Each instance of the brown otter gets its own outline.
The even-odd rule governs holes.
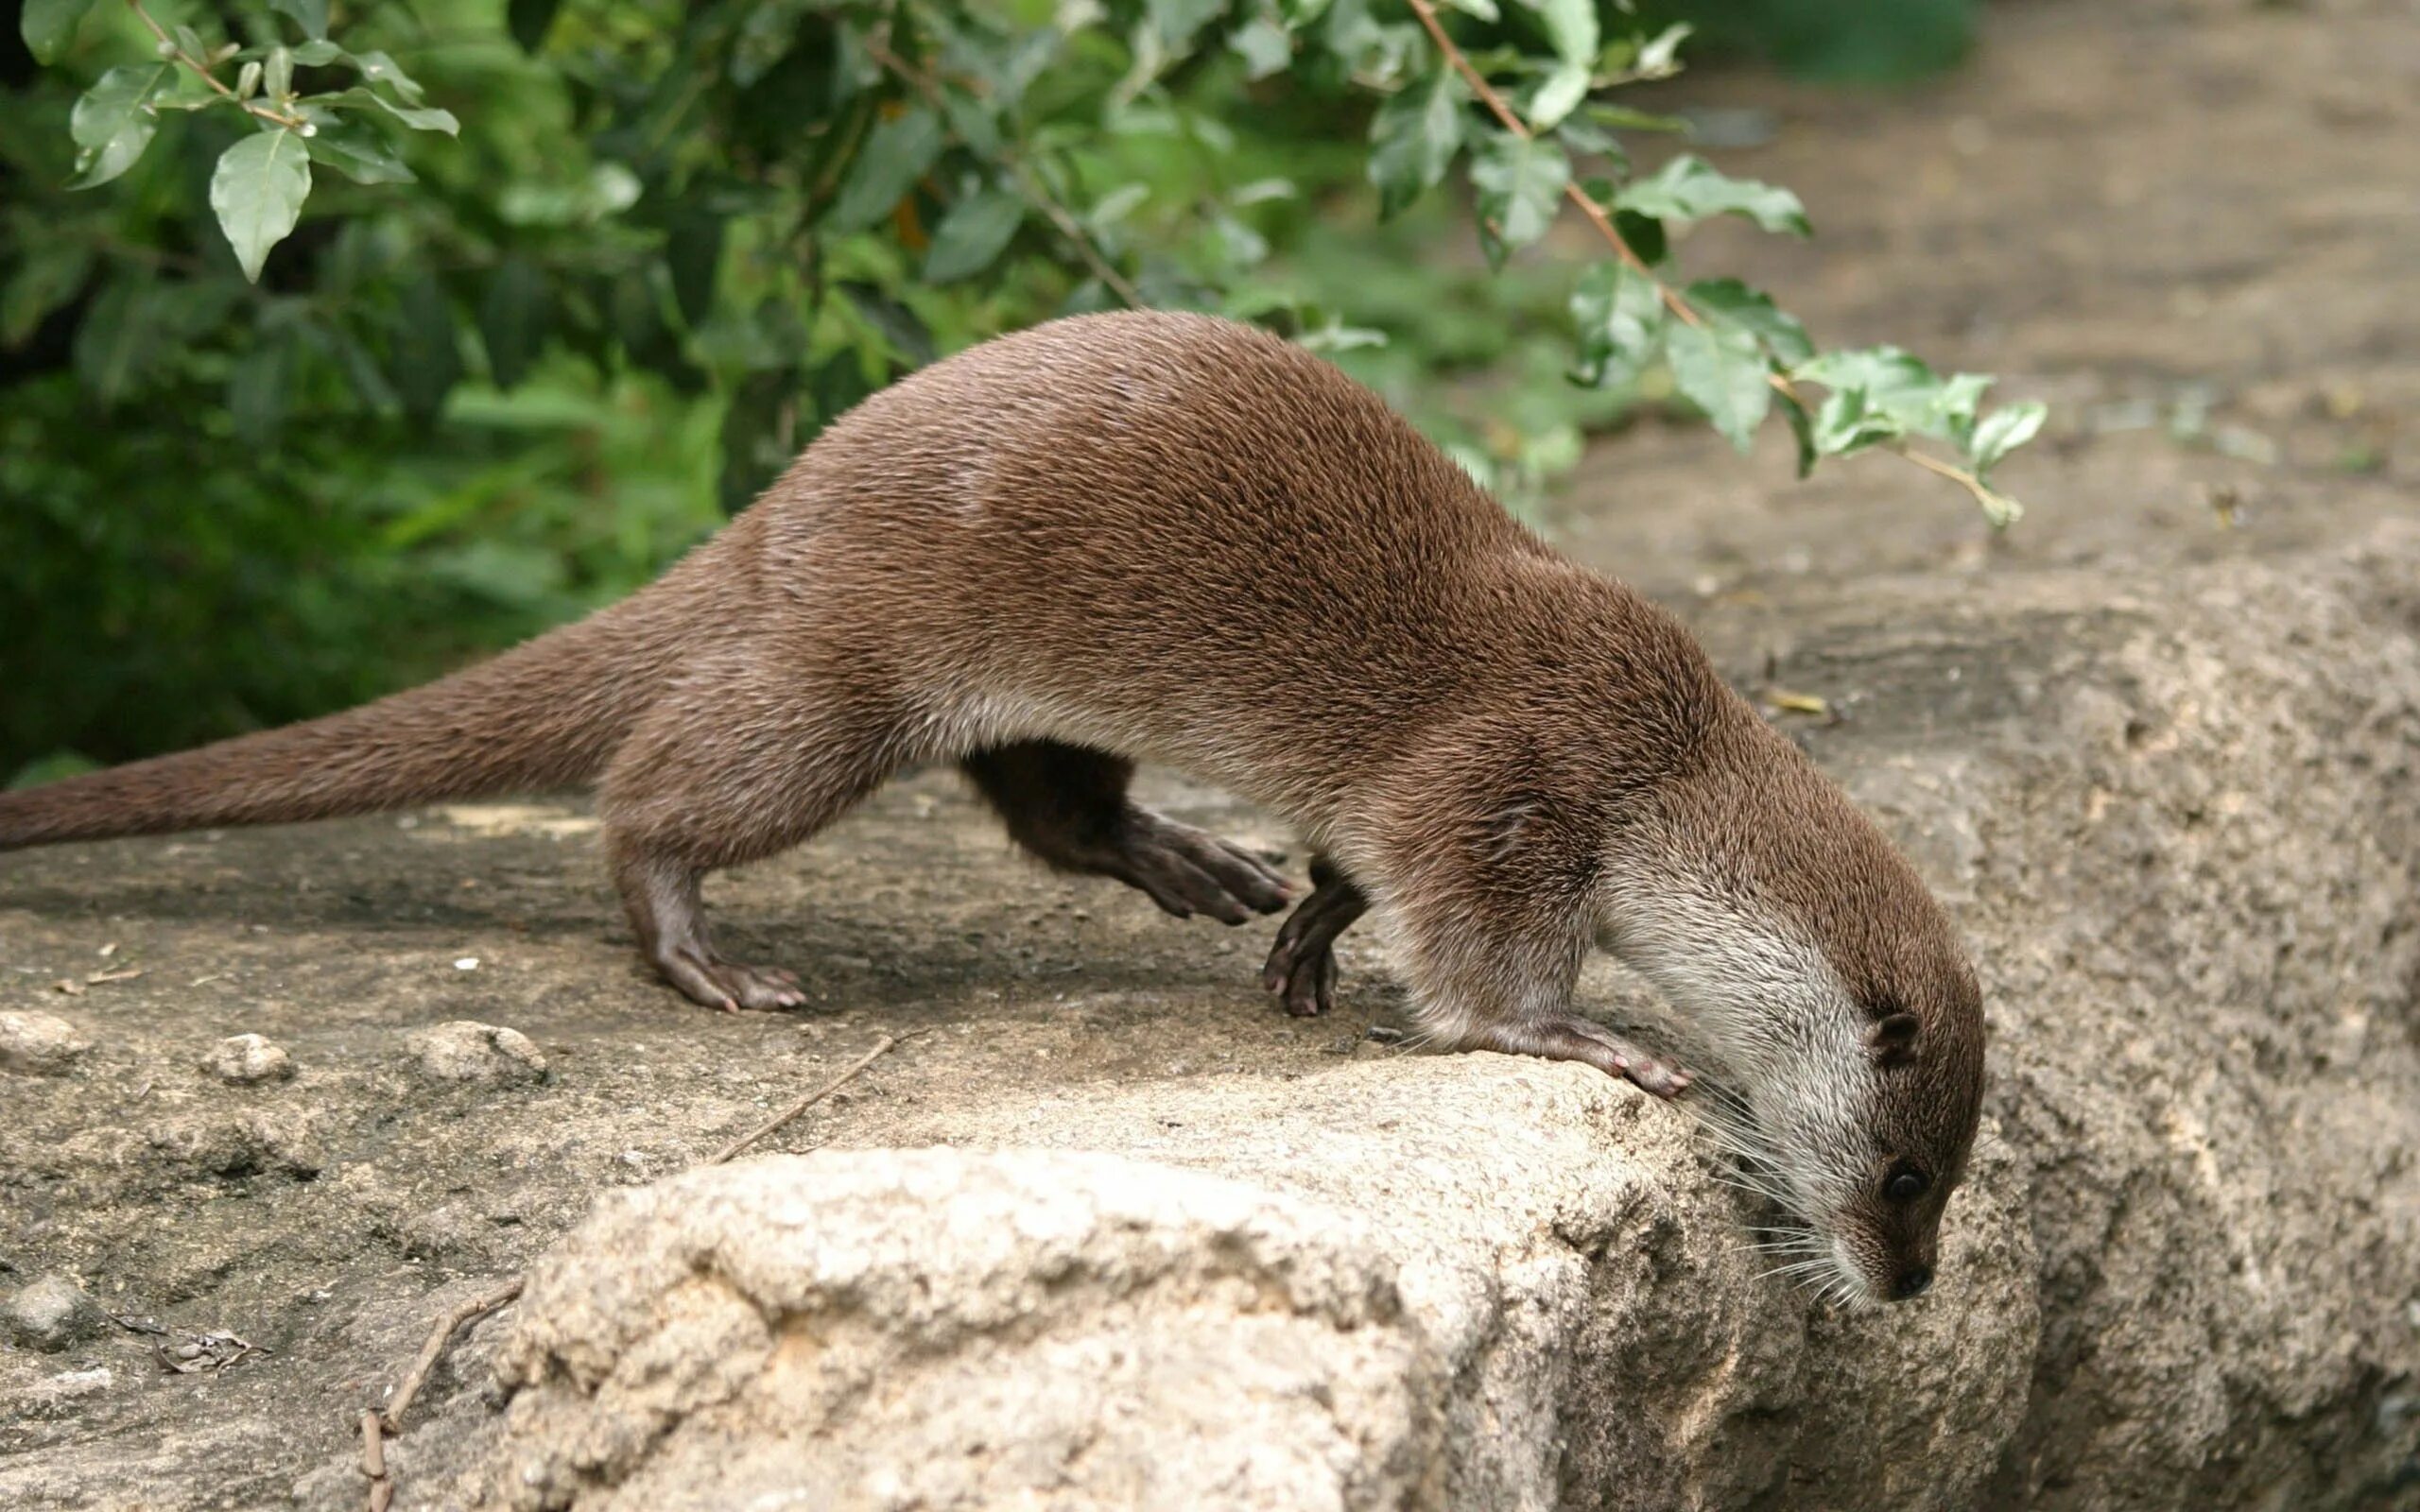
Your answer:
[[[1161,762],[1236,792],[1297,825],[1318,852],[1314,890],[1282,929],[1265,980],[1299,1014],[1327,1005],[1336,936],[1369,909],[1397,947],[1418,1023],[1436,1045],[1581,1059],[1668,1095],[1688,1076],[1572,1008],[1574,979],[1592,943],[1633,964],[1703,1030],[1739,1083],[1720,1109],[1769,1188],[1809,1226],[1803,1257],[1831,1285],[1854,1297],[1911,1297],[1930,1280],[1943,1202],[1960,1177],[1979,1114],[1983,1033],[1976,982],[1945,917],[1909,866],[1841,793],[1724,685],[1680,625],[1632,592],[1551,552],[1374,396],[1306,352],[1251,328],[1196,316],[1141,313],[1068,318],[974,348],[900,382],[831,424],[760,501],[639,595],[450,679],[328,717],[0,797],[0,848],[211,826],[295,820],[596,781],[614,876],[648,959],[690,998],[723,1008],[798,1005],[796,978],[719,955],[700,914],[700,876],[797,845],[906,766],[959,763],[1022,845],[1054,867],[1119,878],[1169,910],[1235,921],[1286,903],[1284,883],[1253,855],[1136,806],[1126,794],[1135,761]]]

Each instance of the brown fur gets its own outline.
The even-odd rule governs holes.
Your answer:
[[[720,1005],[796,1003],[795,979],[722,960],[705,938],[698,877],[799,843],[908,765],[961,762],[1021,843],[1054,866],[1120,877],[1172,910],[1233,919],[1282,905],[1283,888],[1254,859],[1129,802],[1132,762],[1163,762],[1236,791],[1296,823],[1327,859],[1321,885],[1271,954],[1270,984],[1300,1012],[1326,1005],[1333,936],[1372,906],[1396,934],[1425,1025],[1440,1042],[1582,1058],[1669,1091],[1685,1079],[1569,1009],[1570,987],[1609,900],[1656,884],[1622,880],[1625,835],[1711,868],[1722,886],[1811,939],[1874,1012],[1904,1007],[1923,1023],[1900,1099],[1877,1112],[1876,1160],[1931,1150],[1945,1195],[1973,1131],[1981,1040],[1971,978],[1937,906],[1872,825],[1718,679],[1683,628],[1636,594],[1548,551],[1377,399],[1304,352],[1248,328],[1199,317],[1138,314],[1065,319],[976,348],[892,386],[832,425],[750,511],[635,598],[454,678],[349,713],[0,798],[0,848],[215,825],[278,822],[596,780],[615,878],[650,958],[684,992]]]

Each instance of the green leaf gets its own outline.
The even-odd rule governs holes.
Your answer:
[[[875,126],[860,147],[822,224],[828,231],[844,233],[868,229],[890,212],[930,168],[942,150],[943,136],[940,121],[929,110],[916,109]]]
[[[2033,438],[2047,419],[2047,405],[2037,400],[2001,406],[1977,423],[1966,450],[1967,460],[1979,478],[1985,475],[2007,454]]]
[[[783,434],[794,429],[798,372],[786,369],[750,373],[739,385],[726,406],[718,439],[722,458],[717,489],[725,514],[735,514],[746,507],[789,459],[793,437]]]
[[[1770,297],[1734,278],[1695,282],[1685,290],[1685,301],[1714,322],[1745,330],[1756,338],[1775,361],[1787,369],[1810,360],[1815,351],[1800,321],[1776,307]]]
[[[1564,63],[1592,66],[1599,53],[1600,34],[1595,0],[1522,0],[1526,7],[1539,15],[1556,57]]]
[[[1499,265],[1511,251],[1539,240],[1553,223],[1570,170],[1561,148],[1550,141],[1521,138],[1509,131],[1494,131],[1477,148],[1469,172],[1477,194],[1484,245],[1492,264]]]
[[[1151,26],[1170,58],[1182,57],[1199,31],[1226,9],[1226,0],[1146,0],[1145,8]]]
[[[1245,75],[1249,80],[1257,80],[1283,71],[1292,61],[1292,39],[1286,27],[1271,16],[1264,13],[1228,35],[1228,46],[1245,60]]]
[[[550,312],[549,289],[540,269],[520,257],[508,257],[496,269],[484,291],[479,313],[479,329],[492,377],[497,387],[508,390],[517,386],[532,367],[543,346]]]
[[[451,308],[434,274],[424,272],[405,287],[389,348],[396,389],[408,415],[424,421],[436,417],[463,371]]]
[[[676,303],[685,320],[693,330],[704,322],[712,311],[714,295],[719,273],[727,223],[725,217],[709,210],[692,207],[684,209],[672,218],[666,243],[665,255]]]
[[[112,68],[78,100],[71,113],[71,136],[80,150],[76,163],[78,176],[70,187],[80,189],[97,186],[120,176],[139,159],[156,131],[157,122],[147,103],[171,77],[175,65],[164,62],[124,65]]]
[[[508,30],[525,54],[534,55],[541,50],[559,9],[560,0],[509,0],[507,10]]]
[[[1474,17],[1484,22],[1495,23],[1500,20],[1500,11],[1493,0],[1442,0],[1446,8]]]
[[[218,159],[210,185],[209,201],[249,281],[257,282],[268,250],[292,232],[311,185],[305,140],[293,130],[283,129],[254,133],[227,149]]]
[[[1555,128],[1557,137],[1569,151],[1578,155],[1606,158],[1617,171],[1626,173],[1629,168],[1629,156],[1616,137],[1583,115],[1565,115]],[[1610,203],[1616,187],[1608,180],[1591,180],[1604,182],[1602,193],[1590,189],[1591,197],[1601,204]]]
[[[1151,191],[1149,183],[1135,182],[1123,185],[1103,195],[1083,218],[1087,227],[1097,231],[1115,225],[1150,198]]]
[[[133,389],[159,352],[164,334],[156,287],[147,280],[112,282],[101,293],[77,329],[73,351],[74,367],[84,387],[105,409],[112,406]]]
[[[1559,64],[1547,77],[1530,98],[1528,113],[1531,128],[1540,132],[1551,130],[1565,120],[1584,98],[1590,86],[1590,73],[1582,63]]]
[[[928,284],[943,284],[982,272],[1000,255],[1024,221],[1027,207],[1019,196],[997,190],[985,190],[957,201],[936,227],[922,275]]]
[[[1811,440],[1820,455],[1845,455],[1903,434],[1903,428],[1886,415],[1874,411],[1863,389],[1851,387],[1828,391],[1814,419]]]
[[[56,61],[71,43],[93,0],[24,0],[20,19],[20,31],[25,43],[38,62],[48,64]]]
[[[52,313],[65,305],[84,288],[95,262],[92,246],[82,241],[30,240],[14,275],[0,291],[0,348],[15,347],[28,338]]]
[[[1771,365],[1756,336],[1740,327],[1710,323],[1693,326],[1675,322],[1666,334],[1666,355],[1676,387],[1704,412],[1715,429],[1743,452],[1749,449],[1754,430],[1767,414],[1772,400]]]
[[[294,56],[291,50],[282,45],[270,47],[266,57],[262,83],[271,100],[281,99],[291,93]]]
[[[392,387],[365,345],[344,327],[332,321],[312,321],[304,328],[307,340],[337,365],[361,404],[374,412],[384,414],[398,408],[400,402]]]
[[[326,0],[270,0],[270,9],[292,18],[301,26],[306,36],[314,40],[323,40],[327,35],[329,8]]]
[[[1672,133],[1686,132],[1690,124],[1682,117],[1645,112],[1629,107],[1602,102],[1592,102],[1584,112],[1594,123],[1610,129],[1623,129]]]
[[[387,53],[376,49],[358,53],[348,53],[344,55],[369,84],[388,84],[407,104],[418,105],[423,97],[423,89],[398,66]]]
[[[1823,385],[1833,391],[1817,416],[1817,441],[1827,455],[1855,450],[1883,439],[1912,434],[1947,438],[1964,449],[1975,433],[1975,409],[1991,379],[1977,374],[1959,374],[1944,379],[1919,359],[1894,346],[1828,352],[1792,369],[1793,379]]]
[[[1640,46],[1633,70],[1639,77],[1650,79],[1666,77],[1679,71],[1677,55],[1681,43],[1692,34],[1694,28],[1689,23],[1681,22],[1670,25]]]
[[[1663,266],[1668,253],[1668,239],[1663,223],[1658,219],[1628,210],[1616,210],[1612,217],[1617,232],[1642,262],[1651,267]]]
[[[1776,402],[1786,417],[1795,441],[1797,476],[1802,480],[1809,476],[1821,455],[1815,439],[1813,420],[1801,401],[1789,395],[1776,392]]]
[[[1468,88],[1456,71],[1441,61],[1428,76],[1389,97],[1374,113],[1367,174],[1381,194],[1381,215],[1392,218],[1442,180],[1463,142]]]
[[[934,361],[938,352],[931,332],[914,312],[873,284],[854,280],[838,284],[841,293],[873,331],[878,334],[902,362],[910,367],[920,367]]]
[[[1693,154],[1682,154],[1650,178],[1636,181],[1624,188],[1616,199],[1618,207],[1660,218],[1692,220],[1721,214],[1739,214],[1768,231],[1807,235],[1811,230],[1798,198],[1789,191],[1753,180],[1730,179]]]
[[[290,307],[272,304],[261,322],[260,339],[251,351],[237,358],[228,377],[227,405],[238,438],[250,445],[263,446],[274,440],[288,410],[295,343]]]
[[[372,91],[354,90],[346,92],[346,96],[365,96],[412,129],[440,131],[450,136],[458,135],[458,122],[451,112],[441,108],[415,108],[398,104]]]
[[[1661,354],[1669,315],[1652,281],[1622,263],[1605,262],[1590,266],[1574,290],[1569,307],[1579,344],[1579,357],[1571,375],[1574,382],[1593,387],[1615,387],[1630,384]]]
[[[354,182],[367,185],[415,182],[415,174],[394,154],[386,139],[367,124],[332,120],[327,124],[315,124],[314,134],[305,139],[309,157],[340,172]]]

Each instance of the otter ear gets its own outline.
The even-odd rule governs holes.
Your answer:
[[[1919,1019],[1913,1014],[1902,1011],[1889,1014],[1875,1024],[1869,1034],[1869,1045],[1877,1062],[1885,1066],[1902,1064],[1914,1058],[1915,1043],[1921,1025]]]

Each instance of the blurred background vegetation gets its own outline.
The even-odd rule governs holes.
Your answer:
[[[1616,421],[1631,393],[1569,385],[1571,269],[1530,258],[1494,277],[1471,243],[1466,209],[1435,196],[1384,221],[1367,167],[1374,95],[1305,58],[1278,90],[1252,21],[1169,58],[1140,60],[1118,23],[1142,6],[1061,0],[1062,41],[1046,58],[1017,53],[1018,27],[1050,21],[1049,0],[998,0],[925,29],[906,66],[979,70],[1016,115],[1014,143],[985,163],[899,143],[907,197],[832,172],[834,133],[908,133],[915,99],[860,88],[878,65],[823,5],[424,0],[357,7],[145,5],[164,25],[255,45],[329,28],[357,60],[389,55],[460,129],[403,131],[406,113],[319,146],[303,218],[251,283],[209,213],[214,163],[250,124],[233,110],[162,111],[156,140],[122,178],[79,191],[75,102],[113,65],[153,65],[152,36],[119,0],[100,0],[37,62],[11,4],[0,57],[0,778],[26,780],[303,717],[417,681],[631,591],[745,503],[833,413],[932,355],[1061,312],[1115,302],[1063,227],[972,176],[1005,172],[1060,206],[1150,303],[1220,306],[1275,320],[1374,384],[1501,490],[1520,497],[1577,460],[1586,432]],[[1702,30],[1695,59],[1740,59],[1854,85],[1885,85],[1953,64],[1969,43],[1972,0],[1707,0],[1639,7],[1650,28],[1686,19]],[[1395,0],[1335,0],[1321,24],[1378,60],[1411,30]],[[367,86],[335,62],[296,65],[297,89]],[[1188,0],[1150,0],[1149,13],[1182,37]],[[998,125],[948,114],[953,142]]]

